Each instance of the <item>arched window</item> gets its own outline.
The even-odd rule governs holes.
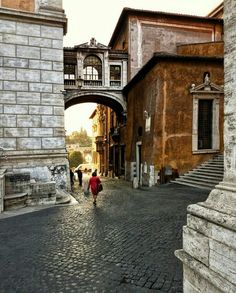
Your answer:
[[[96,56],[95,55],[91,55],[87,57],[86,57],[84,61],[83,69],[84,79],[84,85],[91,86],[102,86],[102,63],[100,59]]]

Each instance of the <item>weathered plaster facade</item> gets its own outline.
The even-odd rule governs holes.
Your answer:
[[[224,123],[224,179],[210,194],[206,201],[188,207],[188,219],[187,224],[183,229],[183,250],[176,251],[176,255],[184,263],[184,292],[188,293],[203,292],[236,292],[236,275],[235,271],[236,265],[236,178],[235,150],[236,108],[235,82],[236,68],[235,57],[236,59],[236,46],[235,42],[236,34],[235,30],[236,20],[236,2],[232,0],[225,0],[224,5],[225,37],[225,84]]]
[[[131,8],[124,8],[118,22],[110,41],[109,46],[113,49],[128,51],[130,57],[129,59],[128,76],[130,80],[152,56],[153,52],[165,52],[176,53],[178,45],[190,43],[198,43],[222,41],[223,29],[221,19],[215,19],[185,15],[167,13],[161,12],[130,9]]]
[[[157,184],[160,179],[157,173],[161,174],[163,168],[167,168],[180,175],[192,169],[201,163],[209,159],[217,153],[223,152],[223,106],[224,100],[222,84],[223,84],[223,58],[208,57],[180,56],[167,54],[167,55],[157,53],[135,77],[125,89],[127,97],[127,109],[126,142],[126,178],[132,181],[134,176],[133,165],[135,161],[137,166],[137,152],[141,152],[141,160],[139,168],[138,166],[140,184],[151,186]],[[199,150],[197,146],[198,135],[197,130],[198,101],[202,99],[212,101],[213,105],[212,109],[213,113],[213,135],[212,148]],[[204,80],[204,72],[210,72],[212,84],[210,88],[205,89]],[[194,90],[190,88],[192,84],[195,84]],[[138,143],[139,149],[136,148]]]
[[[46,182],[55,181],[58,188],[67,188],[69,184],[67,153],[65,147],[64,114],[64,100],[61,91],[64,87],[63,80],[63,36],[66,31],[66,21],[61,0],[35,1],[7,1],[2,0],[0,10],[0,147],[4,149],[7,159],[1,158],[1,167],[6,168],[8,172],[29,172],[33,180]]]

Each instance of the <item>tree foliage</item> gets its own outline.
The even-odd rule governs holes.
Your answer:
[[[73,152],[69,153],[69,163],[71,168],[76,167],[80,164],[83,163],[83,157],[81,152],[77,151],[71,151]]]
[[[92,139],[88,136],[87,131],[82,128],[81,128],[79,132],[77,131],[72,132],[71,134],[66,136],[66,143],[69,144],[79,144],[79,146],[84,147],[90,147],[92,144]]]

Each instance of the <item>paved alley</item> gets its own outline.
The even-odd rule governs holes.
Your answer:
[[[172,184],[138,190],[132,189],[130,183],[122,180],[115,180],[103,179],[104,189],[98,198],[97,208],[92,205],[92,196],[84,197],[82,191],[73,193],[79,204],[67,206],[58,206],[34,212],[13,217],[0,219],[0,293],[28,293],[101,292],[182,292],[182,264],[174,255],[174,251],[182,247],[182,227],[186,222],[186,207],[190,204],[205,200],[208,192],[203,190]]]

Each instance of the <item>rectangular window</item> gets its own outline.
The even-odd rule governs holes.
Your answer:
[[[110,86],[121,86],[121,66],[117,65],[110,65]]]
[[[198,113],[198,149],[211,149],[212,147],[212,116],[213,104],[213,100],[205,100],[201,99],[199,100]]]

